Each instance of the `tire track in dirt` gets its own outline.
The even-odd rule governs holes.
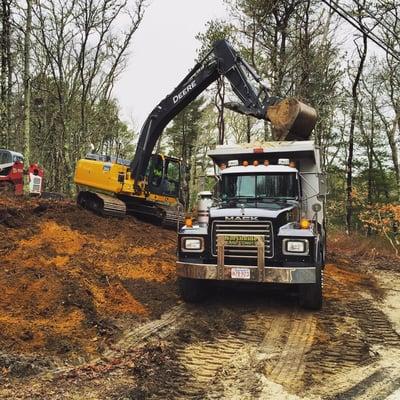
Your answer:
[[[289,335],[280,355],[275,365],[267,375],[275,382],[280,384],[287,388],[297,388],[301,385],[302,377],[304,373],[305,365],[304,361],[305,355],[309,350],[313,342],[316,328],[316,318],[311,314],[296,312],[290,323]]]
[[[176,346],[177,360],[181,367],[180,373],[171,381],[166,383],[164,388],[156,394],[155,398],[166,398],[172,394],[172,398],[177,399],[186,399],[213,398],[218,399],[223,397],[223,387],[217,384],[219,375],[223,374],[225,379],[229,378],[227,373],[237,358],[241,353],[250,351],[250,349],[255,348],[260,344],[272,320],[270,316],[266,316],[255,314],[243,316],[244,324],[244,329],[238,332],[230,332],[214,336],[212,341],[204,340],[189,344],[179,344]]]
[[[202,398],[215,399],[238,397],[245,398],[251,393],[251,398],[256,398],[261,389],[262,370],[273,381],[292,389],[300,382],[304,371],[304,358],[313,341],[316,325],[316,321],[313,315],[297,310],[287,310],[283,313],[279,313],[275,310],[258,310],[249,314],[243,314],[244,328],[240,331],[235,333],[231,332],[225,334],[215,335],[212,341],[202,340],[189,344],[178,344],[175,349],[180,367],[178,375],[164,386],[153,398],[196,399]]]
[[[335,294],[340,293],[339,298],[329,299],[325,302],[324,310],[315,315],[318,320],[317,330],[320,334],[306,358],[306,382],[314,388],[307,394],[315,394],[327,400],[384,400],[400,386],[400,368],[396,367],[392,372],[387,365],[382,368],[382,364],[388,358],[387,350],[398,353],[400,346],[400,338],[388,318],[377,306],[374,299],[363,297],[364,292],[353,292],[338,282],[330,280],[329,285],[335,285]],[[329,386],[325,384],[327,377],[330,382]]]
[[[36,395],[42,398],[48,398],[47,396],[41,397],[46,391],[46,386],[51,382],[63,377],[67,379],[72,376],[86,370],[100,368],[108,363],[123,359],[125,355],[128,351],[143,345],[149,340],[156,338],[163,338],[168,336],[181,327],[188,318],[191,318],[191,312],[189,308],[186,304],[181,304],[174,307],[169,311],[163,314],[160,319],[147,322],[135,328],[124,333],[119,341],[103,353],[101,357],[92,360],[78,365],[74,365],[62,366],[56,365],[51,369],[36,375],[27,381],[22,382],[14,387],[12,393],[7,390],[0,391],[0,398],[16,398],[18,392],[24,393],[26,387],[32,386],[31,397]],[[1,397],[10,395],[12,397]],[[17,398],[26,398],[23,396]]]
[[[359,324],[362,330],[366,333],[368,340],[371,344],[385,344],[391,346],[400,346],[400,336],[395,330],[385,314],[379,309],[374,306],[371,301],[364,299],[356,299],[355,301],[350,303],[349,306],[352,310],[354,315],[358,317]]]
[[[327,400],[384,400],[394,392],[400,388],[400,376],[394,377],[391,375],[387,368],[380,368],[369,375],[350,388],[331,397],[328,397]]]
[[[226,397],[228,399],[233,398],[229,395],[240,393],[242,395],[248,392],[249,388],[254,387],[258,390],[257,395],[248,399],[258,398],[262,399],[278,397],[293,398],[287,391],[292,392],[302,387],[305,355],[313,343],[316,326],[316,321],[312,314],[294,308],[282,313],[274,311],[270,313],[271,322],[269,328],[265,333],[263,341],[252,352],[247,358],[243,357],[242,364],[235,377],[242,377],[245,370],[245,379],[242,385],[243,391],[235,381],[233,376],[228,385],[225,385],[228,389],[237,385],[236,393],[231,390]],[[278,390],[275,395],[270,394],[271,390]]]
[[[180,327],[184,322],[186,318],[190,318],[191,314],[190,309],[186,304],[181,304],[174,307],[169,311],[163,314],[160,319],[146,323],[132,330],[125,332],[120,340],[111,348],[103,353],[102,359],[113,357],[120,354],[122,352],[138,345],[151,337],[158,336],[156,337],[163,338],[169,336],[172,332]]]

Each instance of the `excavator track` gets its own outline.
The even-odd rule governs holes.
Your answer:
[[[163,221],[163,225],[167,227],[176,227],[179,221],[179,224],[183,224],[183,220],[184,220],[182,211],[183,207],[184,206],[180,205],[178,206],[161,206],[161,207],[164,211],[165,212]]]
[[[139,215],[156,218],[163,226],[170,227],[177,227],[178,219],[183,220],[182,215],[178,212],[178,208],[173,206],[169,206],[137,200],[131,197],[124,197],[121,199],[106,194],[88,191],[80,191],[77,200],[78,205],[84,208],[94,212],[99,215],[116,217],[121,218],[128,214]]]
[[[162,203],[153,202],[137,198],[130,196],[123,195],[119,195],[119,197],[126,205],[128,215],[129,214],[148,217],[155,219],[157,222],[166,227],[176,227],[179,219],[183,223],[183,214],[181,210],[183,205],[166,205]]]
[[[124,202],[112,196],[106,195],[101,193],[97,193],[86,191],[81,191],[78,196],[77,203],[84,208],[88,209],[100,215],[106,216],[121,217],[126,216],[126,206]]]

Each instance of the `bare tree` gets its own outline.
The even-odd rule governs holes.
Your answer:
[[[0,107],[0,146],[5,147],[9,147],[10,132],[11,104],[11,92],[12,80],[11,76],[12,72],[11,65],[11,0],[2,0],[1,5],[1,27],[2,25],[0,40],[1,65],[0,80],[0,98],[1,102]]]
[[[103,137],[108,136],[110,130],[118,131],[118,121],[113,116],[103,125],[98,122],[103,120],[104,107],[108,104],[110,110],[114,110],[111,95],[114,83],[125,66],[128,48],[132,38],[142,20],[145,7],[145,0],[138,0],[130,10],[127,0],[114,1],[108,0],[95,1],[91,0],[48,0],[40,2],[34,9],[35,27],[33,32],[38,49],[35,53],[35,65],[40,66],[41,76],[46,78],[37,79],[41,99],[46,98],[47,103],[43,106],[49,108],[48,102],[52,102],[52,107],[57,106],[57,118],[43,122],[49,138],[58,145],[51,150],[51,163],[54,177],[53,187],[64,187],[69,192],[69,184],[72,180],[72,170],[75,161],[87,151],[91,143],[112,143]],[[127,22],[128,27],[125,31],[120,28],[122,20]],[[50,89],[52,96],[47,96]]]
[[[24,40],[24,115],[23,144],[23,151],[26,164],[29,165],[30,159],[30,129],[31,107],[31,45],[32,23],[32,0],[26,0],[26,22]]]
[[[356,42],[356,46],[359,57],[359,61],[354,79],[352,85],[352,107],[350,119],[350,124],[348,140],[348,151],[346,167],[346,223],[347,233],[351,233],[352,227],[353,201],[353,167],[354,145],[354,133],[359,103],[358,96],[358,88],[367,55],[367,37],[364,33],[362,37],[362,46],[359,46]],[[359,19],[361,22],[361,14],[359,14]]]

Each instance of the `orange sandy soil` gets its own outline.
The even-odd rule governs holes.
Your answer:
[[[30,355],[75,361],[101,354],[107,345],[112,345],[119,338],[122,331],[148,319],[156,318],[177,302],[175,283],[175,258],[176,236],[174,232],[128,217],[122,220],[99,217],[85,210],[81,210],[72,202],[43,201],[34,199],[0,199],[0,340],[0,372],[2,365],[1,354]],[[354,236],[350,239],[340,232],[329,232],[328,261],[326,268],[325,297],[328,301],[338,299],[342,296],[340,287],[357,290],[361,286],[367,286],[379,295],[376,283],[371,272],[371,263],[376,261],[376,266],[390,265],[392,259],[385,248],[377,245],[376,241]],[[398,260],[394,259],[392,265],[399,266]]]
[[[373,235],[369,237],[355,231],[350,237],[345,232],[337,230],[330,230],[328,233],[328,252],[331,258],[338,258],[342,257],[346,258],[350,258],[354,261],[360,261],[365,260],[377,266],[381,260],[386,264],[389,264],[390,270],[394,266],[391,264],[399,264],[400,258],[396,256],[394,251],[390,244],[381,237]]]
[[[147,319],[157,317],[176,301],[174,282],[176,233],[129,217],[122,220],[100,217],[76,207],[74,203],[66,201],[60,202],[25,199],[0,199],[0,340],[0,348],[5,352],[54,355],[72,359],[99,354],[106,345],[116,340],[123,329]]]
[[[383,292],[380,288],[374,275],[376,271],[383,270],[400,271],[400,260],[395,254],[388,244],[378,237],[367,237],[355,232],[350,236],[341,231],[332,231],[328,233],[328,246],[327,263],[325,267],[325,275],[328,279],[325,286],[324,295],[325,299],[335,299],[340,298],[341,287],[345,286],[349,291],[353,290],[357,291],[361,287],[367,287],[375,296],[379,298],[383,296]]]

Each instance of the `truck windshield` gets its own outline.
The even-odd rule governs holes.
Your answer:
[[[277,173],[275,174],[260,174],[256,175],[244,174],[240,175],[232,174],[223,175],[222,180],[222,200],[229,200],[242,199],[262,201],[263,200],[281,200],[296,199],[298,196],[298,183],[296,177],[296,173]]]
[[[5,150],[0,150],[0,164],[5,164],[12,163],[12,156],[10,152]]]

